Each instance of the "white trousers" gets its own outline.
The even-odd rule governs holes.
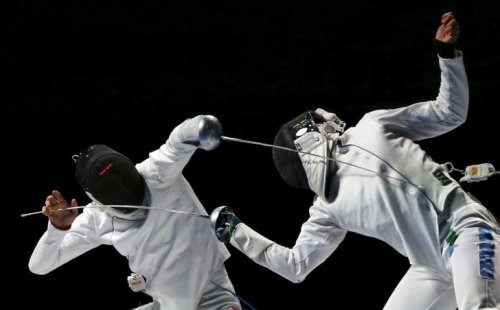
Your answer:
[[[495,230],[490,228],[480,227],[471,227],[462,230],[452,245],[447,244],[443,249],[443,255],[448,272],[442,274],[423,266],[412,265],[392,294],[385,306],[384,310],[454,310],[495,309],[500,310],[500,228]]]
[[[242,308],[238,299],[234,294],[234,288],[223,264],[219,269],[205,285],[202,297],[198,305],[197,310],[241,310]],[[134,310],[157,310],[161,309],[159,302],[156,300],[150,303],[133,309]]]

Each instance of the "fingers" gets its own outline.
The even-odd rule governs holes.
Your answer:
[[[441,19],[441,23],[444,24],[445,24],[454,19],[454,16],[452,12],[448,12],[444,14],[443,14]]]
[[[78,206],[77,201],[77,200],[73,198],[71,201],[71,206],[72,208],[76,208]],[[77,209],[74,209],[70,210],[72,214],[78,214],[78,210]]]
[[[46,207],[48,206],[43,206],[42,209],[42,214],[46,215],[44,216],[49,216],[50,214],[50,212],[48,208]]]
[[[72,198],[70,206],[59,191],[54,190],[51,195],[47,196],[45,204],[42,208],[42,214],[48,217],[53,226],[59,229],[68,230],[74,220],[78,216],[78,212],[77,208],[68,210],[67,207],[77,207],[77,200]]]
[[[448,12],[448,13],[443,14],[442,18],[441,23],[445,28],[447,32],[452,33],[457,32],[458,30],[458,23],[454,16],[452,12]]]
[[[459,30],[459,26],[457,21],[454,19],[451,21],[450,22],[448,26],[448,30],[453,34],[458,34]]]
[[[44,206],[42,208],[42,213],[48,216],[52,216],[56,210],[61,209],[59,208],[57,203],[53,203],[52,200],[54,199],[56,199],[51,196],[49,196],[46,201]]]
[[[68,203],[67,202],[60,192],[56,190],[54,190],[53,192],[52,190],[52,195],[47,196],[45,203],[45,204],[42,208],[42,213],[47,216],[51,217],[55,216],[59,216],[60,215],[56,215],[57,210],[61,209],[65,209],[69,207]],[[76,207],[77,203],[76,199],[72,199],[71,203],[71,207]],[[79,212],[75,209],[70,211],[72,212]]]
[[[441,20],[441,24],[438,28],[436,35],[436,39],[445,43],[449,43],[453,44],[457,41],[460,32],[459,25],[452,12],[448,12],[443,14]]]
[[[51,192],[54,197],[58,202],[62,202],[66,203],[66,200],[65,199],[59,191],[55,190]]]
[[[42,214],[43,214],[48,217],[54,217],[57,213],[59,209],[57,207],[48,205],[46,205],[42,207]]]
[[[46,200],[45,204],[47,207],[52,208],[56,207],[59,203],[56,198],[52,195],[49,195]]]
[[[454,22],[450,23],[450,24],[445,30],[447,36],[449,36],[450,40],[450,42],[455,42],[457,39],[459,35],[459,30],[458,25],[455,20]]]
[[[52,190],[52,195],[47,196],[46,200],[45,205],[51,208],[66,208],[68,204],[64,197],[63,197],[61,193],[56,190],[54,190],[53,192]]]

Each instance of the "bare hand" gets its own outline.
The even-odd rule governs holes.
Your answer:
[[[436,34],[436,39],[442,42],[451,44],[455,44],[458,39],[460,31],[458,23],[455,18],[452,12],[448,12],[443,14],[441,20],[441,24],[438,28]]]
[[[57,211],[55,210],[64,209],[70,207],[66,200],[59,191],[55,190],[46,199],[45,204],[42,208],[42,213],[48,217],[53,226],[57,228],[62,230],[66,230],[70,228],[74,220],[78,215],[78,210],[74,209],[62,211]],[[77,203],[76,199],[71,199],[71,207],[76,207]]]

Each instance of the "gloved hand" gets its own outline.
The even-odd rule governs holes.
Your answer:
[[[201,120],[199,124],[199,139],[200,143],[199,147],[205,150],[212,150],[216,148],[220,143],[222,132],[222,127],[218,119],[211,115],[204,115]]]
[[[213,210],[210,217],[211,221],[211,226],[212,232],[219,241],[226,243],[230,241],[231,237],[236,229],[236,227],[241,221],[235,214],[231,208],[226,206],[221,206]]]
[[[320,115],[328,121],[334,121],[338,119],[338,118],[335,113],[328,112],[325,110],[321,108],[317,108],[314,112]]]
[[[334,113],[328,112],[321,108],[317,108],[314,112],[323,117],[336,132],[343,133],[345,128],[345,122],[343,121],[339,118]]]
[[[206,150],[213,150],[219,145],[222,133],[222,126],[216,117],[209,115],[199,115],[193,118],[185,120],[182,124],[179,125],[179,138],[184,143],[193,145]]]

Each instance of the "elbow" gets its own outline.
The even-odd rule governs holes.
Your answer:
[[[465,123],[467,119],[467,115],[468,113],[467,109],[462,110],[464,111],[460,111],[461,113],[456,114],[452,121],[453,121],[455,128],[460,126],[464,124]]]
[[[260,258],[254,261],[270,269],[284,278],[293,283],[301,283],[312,270],[312,269],[308,263],[308,259],[303,259],[296,251],[296,250],[279,247],[278,253],[271,253],[267,251],[258,256]]]
[[[37,271],[31,270],[32,273],[38,275],[45,275],[49,273],[49,271]]]
[[[460,114],[462,115],[457,115],[451,116],[447,118],[444,120],[445,124],[451,128],[452,129],[454,129],[462,125],[466,122],[466,115],[464,115]]]
[[[45,275],[49,273],[49,271],[48,270],[38,269],[30,265],[29,266],[29,270],[34,274],[41,275]]]
[[[297,284],[302,282],[306,277],[306,275],[300,274],[294,274],[286,279],[293,283]]]
[[[280,270],[280,274],[289,281],[293,283],[300,283],[304,281],[308,274],[309,274],[310,270],[308,270],[304,264],[300,263],[295,263],[287,265],[290,267]]]
[[[468,110],[466,106],[465,107],[459,108],[455,107],[455,109],[451,110],[445,109],[447,110],[437,110],[436,113],[437,114],[439,119],[442,124],[452,129],[456,128],[462,125],[466,122],[467,118]]]
[[[462,108],[455,112],[455,122],[457,127],[465,123],[467,119],[468,113],[468,98],[466,101],[464,98],[464,104],[461,105]]]
[[[44,275],[48,274],[51,270],[49,269],[43,268],[37,264],[32,260],[29,261],[28,267],[30,271],[31,272],[38,275]]]
[[[460,93],[449,91],[442,91],[436,100],[433,106],[434,112],[440,122],[447,126],[455,128],[463,124],[466,120],[468,115],[469,103],[469,95],[467,91]]]

